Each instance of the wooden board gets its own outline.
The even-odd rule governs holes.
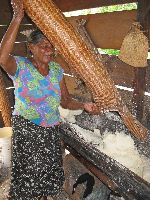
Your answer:
[[[66,0],[54,0],[54,1],[58,7],[63,11],[61,12],[66,12],[71,11],[84,9],[91,8],[99,7],[104,6],[114,5],[126,3],[130,3],[137,2],[136,0],[101,0]],[[1,0],[0,15],[0,20],[4,22],[1,24],[7,24],[10,22],[12,15],[12,10],[10,2],[10,0]],[[28,23],[31,22],[27,16],[25,16],[24,23]]]
[[[129,29],[131,25],[136,19],[136,10],[131,10],[133,11],[128,11],[118,12],[99,14],[95,14],[83,16],[73,17],[69,18],[69,20],[75,27],[76,25],[76,20],[79,19],[83,19],[87,20],[86,29],[95,45],[97,48],[108,49],[120,49],[123,40],[129,30]]]
[[[69,22],[75,27],[77,26],[76,21],[78,19],[86,19],[87,21],[86,28],[90,36],[94,43],[97,48],[116,49],[120,49],[122,42],[130,27],[132,23],[132,22],[136,20],[136,10],[131,10],[133,11],[126,11],[110,13],[100,14],[95,14],[83,16],[73,17],[68,18]],[[0,30],[0,39],[3,36],[6,29],[6,27],[1,27]],[[9,24],[7,19],[5,18],[0,18],[0,24]],[[25,37],[19,34],[17,40],[18,41],[24,41]],[[27,26],[21,26],[21,30],[25,30],[32,27],[25,25]],[[5,20],[7,21],[2,21]]]

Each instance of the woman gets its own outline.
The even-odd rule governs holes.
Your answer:
[[[13,137],[12,173],[11,174],[11,184],[9,198],[11,200],[20,200],[47,199],[47,196],[57,196],[61,191],[64,180],[64,176],[62,164],[62,155],[59,134],[60,115],[57,107],[61,104],[63,108],[74,109],[84,109],[89,112],[93,112],[98,108],[92,103],[81,103],[74,100],[70,97],[63,77],[63,71],[59,64],[52,61],[52,56],[54,52],[54,48],[44,35],[39,31],[33,31],[28,38],[28,48],[32,54],[32,58],[28,58],[17,56],[12,56],[11,54],[16,38],[20,24],[24,16],[23,0],[12,0],[13,13],[13,17],[9,27],[3,38],[0,48],[0,64],[12,79],[15,87],[15,106],[12,117]]]

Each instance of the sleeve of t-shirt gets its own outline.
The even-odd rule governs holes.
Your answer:
[[[64,71],[61,66],[57,63],[54,63],[55,68],[56,72],[56,77],[59,82],[62,80]]]
[[[16,60],[17,68],[14,76],[9,75],[9,77],[13,80],[15,80],[19,75],[20,71],[24,68],[25,62],[25,58],[20,56],[14,56],[15,62]]]
[[[59,80],[59,83],[63,79],[63,73],[64,73],[64,70],[60,67],[60,69],[59,69],[58,80]],[[59,65],[60,66],[60,65]]]

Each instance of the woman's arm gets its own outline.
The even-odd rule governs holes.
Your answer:
[[[60,84],[61,90],[61,106],[66,109],[76,110],[79,109],[83,109],[93,114],[99,114],[100,111],[99,110],[95,103],[82,103],[72,98],[69,93],[65,82],[64,77]]]
[[[79,102],[71,97],[68,91],[65,81],[64,77],[60,84],[61,90],[61,106],[66,109],[76,110],[79,109],[84,109],[84,104],[80,102]]]
[[[13,75],[15,74],[16,70],[16,63],[14,58],[9,54],[12,52],[13,48],[16,38],[20,24],[24,16],[23,4],[23,0],[12,0],[11,2],[13,9],[13,17],[11,22],[1,42],[0,47],[0,64],[2,67],[8,74]]]

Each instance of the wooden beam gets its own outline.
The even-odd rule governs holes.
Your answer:
[[[76,27],[77,25],[77,19],[85,19],[87,22],[85,26],[86,29],[92,40],[97,48],[120,49],[123,40],[129,29],[131,25],[136,19],[136,10],[131,10],[133,11],[127,11],[115,12],[111,13],[97,14],[82,16],[68,18],[72,25]]]
[[[150,18],[150,1],[148,0],[146,0],[142,1],[144,0],[138,0],[138,4],[137,15],[137,19],[140,23],[142,25],[143,29],[144,32],[147,37],[149,36],[150,23],[149,18],[150,20],[149,16]]]
[[[132,100],[133,104],[133,110],[134,114],[140,122],[143,118],[144,104],[144,94],[146,87],[146,78],[145,80],[146,74],[146,67],[144,68],[135,68],[135,75],[133,87],[134,87],[133,98]],[[150,1],[148,0],[142,1],[144,0],[138,0],[138,6],[137,17],[137,21],[139,21],[143,28],[144,33],[148,38],[149,36],[149,17],[147,14],[146,16],[147,10],[148,7],[150,10]]]
[[[146,78],[145,76],[146,84],[146,89],[145,90],[150,93],[150,80],[149,82],[150,76],[150,63],[149,65],[146,69]]]
[[[138,2],[135,0],[106,0],[108,1],[104,0],[54,0],[55,4],[63,11],[61,12],[65,12],[79,10],[93,8],[105,6],[115,5],[120,4],[131,3]]]
[[[145,84],[146,68],[142,69],[141,68],[139,69],[135,69],[135,76],[133,85],[134,89],[132,102],[133,106],[133,111],[132,111],[133,113],[139,121],[142,121],[143,116],[144,104],[144,100]]]

